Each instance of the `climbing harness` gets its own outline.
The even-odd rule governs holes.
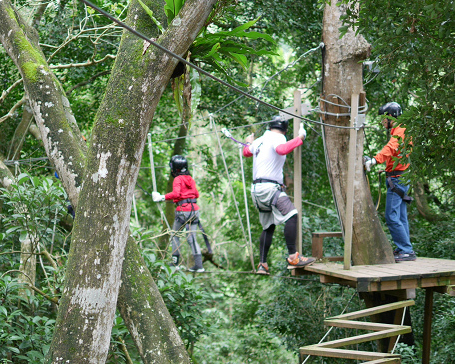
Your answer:
[[[401,197],[403,201],[409,204],[413,201],[413,198],[412,197],[407,195],[404,191],[400,189],[393,183],[391,175],[387,177],[387,182],[390,187],[391,191],[397,194]],[[398,173],[394,172],[389,172],[395,175]]]
[[[192,203],[190,204],[197,203],[197,199],[184,199],[179,201],[175,204],[178,206],[181,206],[185,204]]]
[[[280,184],[276,183],[277,185],[275,191],[270,191],[269,189],[265,191],[257,191],[255,185],[262,182],[255,182],[259,180],[253,181],[253,186],[252,195],[254,204],[259,212],[266,213],[272,212],[272,206],[276,206],[277,201],[283,189]],[[270,180],[261,180],[265,182]]]

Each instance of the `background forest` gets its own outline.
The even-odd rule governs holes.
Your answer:
[[[158,105],[150,127],[151,141],[144,151],[134,196],[130,229],[194,363],[298,363],[298,347],[319,342],[326,332],[323,318],[365,307],[354,289],[336,285],[321,285],[317,276],[292,277],[286,267],[282,228],[277,228],[269,259],[272,276],[265,277],[252,274],[246,218],[250,220],[254,262],[258,263],[258,239],[262,228],[248,192],[252,176],[252,160],[240,160],[238,145],[219,132],[228,127],[234,138],[242,141],[252,132],[260,135],[277,111],[244,96],[191,69],[170,81]],[[370,60],[364,64],[364,86],[369,107],[365,129],[365,154],[373,156],[388,139],[379,122],[378,107],[389,101],[400,102],[404,111],[402,119],[413,142],[410,179],[415,200],[409,209],[411,238],[418,256],[455,259],[454,141],[455,81],[454,3],[431,0],[416,0],[410,5],[404,1],[366,0],[359,11],[353,6],[344,20],[347,27],[353,25],[372,45]],[[21,83],[21,76],[4,48],[0,46],[0,161],[15,178],[13,184],[0,189],[0,363],[42,363],[50,346],[72,238],[73,218],[69,212],[68,197],[44,149]],[[191,49],[187,58],[205,70],[280,109],[292,106],[294,89],[299,89],[310,108],[306,125],[308,135],[302,147],[303,254],[310,255],[312,231],[341,231],[328,179],[320,127],[317,107],[321,90],[321,42],[323,2],[304,0],[225,1]],[[78,1],[57,1],[35,2],[19,0],[14,4],[23,17],[37,30],[44,55],[68,97],[79,128],[90,145],[94,121],[118,51],[122,29]],[[173,153],[186,155],[200,193],[201,219],[213,250],[213,256],[205,254],[205,273],[195,275],[169,267],[170,249],[164,216],[172,216],[173,207],[151,201],[155,178],[158,192],[167,193],[172,185],[168,162]],[[455,363],[455,298],[436,294],[432,342],[432,363]],[[121,315],[116,313],[107,363],[141,363],[140,357]],[[403,355],[403,363],[420,363],[423,325],[424,292],[417,290],[416,304],[411,311],[415,345],[398,344],[397,351]],[[376,169],[367,176],[384,229],[385,186]],[[36,248],[36,276],[23,278],[21,251],[27,242]],[[96,4],[122,20],[126,15],[127,1],[102,1]],[[331,238],[324,244],[326,255],[343,255],[343,240]],[[293,194],[293,157],[289,154],[285,168],[289,196]],[[191,252],[186,242],[183,246],[183,266],[191,266]],[[340,329],[332,331],[326,341],[344,337],[346,333]],[[307,362],[324,363],[323,359],[311,358]],[[199,231],[198,240],[203,248],[203,238]],[[244,186],[247,191],[247,205],[244,198]]]

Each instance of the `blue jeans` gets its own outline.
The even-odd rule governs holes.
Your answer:
[[[385,216],[386,222],[393,240],[400,252],[406,254],[413,253],[413,248],[410,241],[408,220],[407,215],[407,205],[399,195],[391,190],[391,189],[387,181],[387,190]],[[399,178],[390,178],[397,189],[403,190],[406,194],[409,189],[409,185],[405,185],[401,183]]]

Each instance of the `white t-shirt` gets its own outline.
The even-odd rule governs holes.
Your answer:
[[[250,152],[253,154],[253,180],[260,179],[267,179],[276,181],[281,184],[283,184],[283,166],[286,159],[286,155],[279,155],[276,151],[277,146],[286,143],[286,139],[285,135],[267,130],[262,136],[254,141],[249,147]]]

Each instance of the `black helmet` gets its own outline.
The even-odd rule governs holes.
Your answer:
[[[398,103],[394,102],[389,102],[379,108],[379,115],[385,115],[383,114],[390,115],[395,118],[396,118],[402,114],[402,110],[400,105]]]
[[[184,174],[188,174],[188,163],[185,157],[181,155],[174,155],[171,159],[169,163],[169,164],[171,171],[171,175],[174,177]]]
[[[281,116],[274,116],[269,124],[269,128],[272,129],[279,129],[285,132],[287,131],[288,127],[288,120],[283,120]]]

